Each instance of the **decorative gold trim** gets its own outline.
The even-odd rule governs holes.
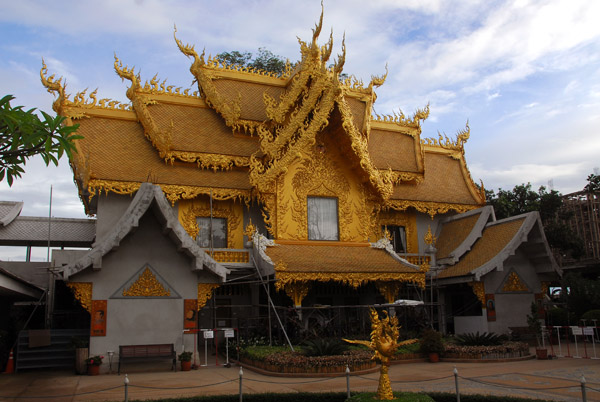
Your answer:
[[[212,258],[216,261],[222,263],[248,263],[250,260],[249,255],[249,251],[229,251],[231,250],[226,251],[217,249],[212,251]],[[205,250],[206,253],[210,255],[211,254],[210,250]]]
[[[375,228],[378,234],[380,230],[379,226],[403,226],[405,229],[407,248],[406,253],[412,253],[416,251],[413,236],[415,236],[417,232],[416,224],[416,220],[411,220],[407,214],[402,214],[402,215],[389,211],[381,211],[379,214],[378,224],[379,223],[378,228]]]
[[[287,283],[313,281],[323,282],[332,281],[341,283],[356,288],[366,283],[379,281],[390,282],[396,281],[401,282],[408,282],[416,284],[423,288],[425,287],[425,272],[405,273],[399,273],[389,272],[383,273],[361,272],[342,272],[338,273],[322,272],[292,272],[280,270],[275,272],[277,280],[275,284],[277,289],[283,288]]]
[[[477,298],[480,302],[483,308],[487,307],[486,306],[485,293],[485,287],[483,282],[478,282],[472,281],[474,282],[469,282],[468,285],[472,287],[473,292]]]
[[[197,296],[198,302],[198,311],[204,307],[212,296],[214,289],[218,288],[220,285],[216,283],[198,283],[198,298]]]
[[[472,205],[436,202],[435,202],[404,200],[398,200],[395,199],[391,200],[387,200],[384,205],[384,208],[388,208],[400,211],[406,210],[411,207],[420,212],[429,214],[432,219],[437,214],[442,214],[452,210],[461,213],[476,209],[480,207],[480,205]]]
[[[148,267],[141,273],[137,280],[127,289],[123,289],[123,296],[132,297],[169,297],[171,294],[170,290],[165,288],[157,279]]]
[[[199,229],[196,218],[201,217],[211,217],[211,210],[209,206],[196,204],[192,202],[192,203],[181,204],[182,211],[180,213],[181,224],[188,234],[195,240],[198,235]],[[223,206],[212,207],[212,216],[216,218],[225,218],[227,221],[227,242],[228,248],[235,248],[235,238],[234,234],[240,223],[240,218],[233,209],[233,205],[230,205],[230,209]]]
[[[417,109],[414,114],[410,117],[405,116],[404,114],[400,109],[397,114],[394,110],[393,115],[381,115],[376,114],[372,121],[376,122],[387,123],[394,123],[401,126],[419,128],[420,126],[420,122],[425,120],[429,117],[430,111],[429,103],[422,109]]]
[[[437,238],[432,234],[430,225],[428,225],[428,229],[426,235],[425,233],[424,240],[425,244],[430,245],[435,245]]]
[[[91,315],[92,305],[92,296],[93,284],[90,282],[67,282],[66,285],[70,288],[74,295],[74,296],[79,302],[83,308],[85,308]]]
[[[378,290],[381,294],[385,298],[386,302],[391,304],[395,302],[397,296],[400,290],[404,283],[396,282],[376,282],[375,284]]]
[[[310,290],[310,286],[308,282],[301,281],[297,282],[289,283],[283,286],[283,289],[288,296],[293,300],[294,306],[298,308],[302,306],[302,301],[306,296]],[[278,287],[277,290],[281,290]]]
[[[502,287],[502,292],[525,292],[529,291],[527,285],[523,282],[518,274],[514,271],[511,271]]]

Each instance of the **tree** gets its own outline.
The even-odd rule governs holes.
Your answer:
[[[512,191],[499,189],[497,193],[491,190],[486,190],[486,199],[488,204],[493,206],[497,220],[533,211],[538,211],[544,226],[544,231],[549,244],[553,248],[559,249],[562,254],[567,254],[576,259],[580,258],[584,252],[583,243],[578,237],[564,222],[570,218],[569,214],[562,210],[563,200],[561,194],[553,189],[549,193],[544,186],[540,187],[537,192],[533,191],[530,183],[515,186]]]
[[[11,186],[15,178],[19,178],[24,171],[23,167],[29,158],[36,155],[40,155],[47,166],[51,162],[58,166],[58,161],[65,152],[70,157],[75,148],[73,141],[84,137],[75,134],[79,125],[68,126],[63,125],[65,118],[60,116],[53,117],[40,110],[42,118],[36,113],[36,109],[23,110],[22,106],[11,107],[10,101],[15,98],[11,95],[6,95],[0,101],[0,182],[6,178],[7,183]]]
[[[250,52],[241,52],[237,51],[225,52],[217,54],[216,58],[230,65],[252,68],[258,70],[262,70],[280,75],[285,72],[286,62],[281,56],[275,55],[270,51],[262,47],[258,49],[258,55],[253,59],[254,55]]]
[[[584,187],[584,191],[586,191],[590,193],[595,192],[600,192],[600,175],[594,174],[590,174],[587,178],[588,184]]]

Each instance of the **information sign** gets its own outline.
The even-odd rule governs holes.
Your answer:
[[[234,330],[232,329],[228,329],[224,331],[224,334],[225,338],[234,338]]]
[[[204,338],[206,339],[210,339],[214,338],[214,331],[210,330],[211,331],[204,331]]]
[[[574,335],[583,335],[583,331],[581,327],[571,326],[573,336]]]

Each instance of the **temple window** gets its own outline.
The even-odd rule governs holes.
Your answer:
[[[404,226],[390,225],[383,225],[382,228],[382,233],[385,233],[386,228],[390,235],[390,241],[392,245],[395,252],[398,253],[406,253],[407,248],[406,239],[406,231]]]
[[[213,248],[227,248],[227,218],[216,218],[212,217]],[[197,244],[201,247],[206,248],[210,248],[210,237],[211,217],[199,217],[196,219],[199,231],[196,238]]]
[[[307,203],[308,221],[308,240],[331,240],[335,241],[339,240],[338,219],[338,200],[335,198],[321,197],[308,197]]]

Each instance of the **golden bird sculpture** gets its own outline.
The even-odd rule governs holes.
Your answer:
[[[388,374],[390,362],[396,351],[401,346],[418,342],[418,339],[412,339],[398,342],[399,332],[399,326],[397,316],[390,317],[387,311],[383,311],[382,317],[380,317],[377,311],[372,307],[370,311],[371,319],[371,341],[342,339],[349,343],[365,345],[374,352],[372,359],[380,361],[381,362],[379,383],[377,391],[377,400],[391,400],[394,398]]]

